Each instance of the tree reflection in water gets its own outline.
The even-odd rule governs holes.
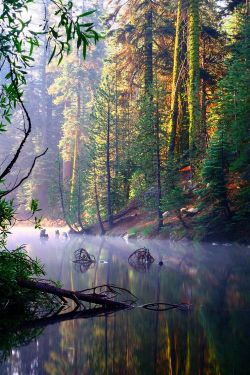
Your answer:
[[[11,374],[14,364],[19,374],[47,374],[51,375],[62,374],[139,374],[212,375],[249,374],[250,321],[250,297],[249,293],[250,265],[249,249],[241,247],[230,248],[184,244],[176,244],[157,241],[126,244],[121,240],[105,239],[100,252],[100,241],[89,238],[83,244],[79,243],[98,259],[98,255],[107,260],[107,264],[97,263],[95,267],[82,274],[75,271],[72,265],[72,251],[67,251],[63,264],[63,282],[67,287],[71,286],[71,279],[75,289],[109,282],[129,289],[144,303],[151,301],[157,302],[174,301],[185,303],[192,303],[193,309],[187,313],[177,310],[158,312],[136,309],[116,312],[115,314],[86,319],[72,319],[46,328],[36,341],[18,351],[18,361],[16,351],[0,369],[1,374]],[[162,258],[165,263],[162,268],[155,261],[146,273],[139,272],[127,263],[128,255],[141,245],[147,246],[155,259]],[[53,277],[54,268],[48,265],[49,276]],[[49,253],[43,255],[50,257]]]

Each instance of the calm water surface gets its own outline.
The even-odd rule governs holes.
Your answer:
[[[150,375],[154,374],[185,375],[215,375],[219,374],[232,375],[250,374],[250,249],[238,246],[197,245],[190,243],[175,243],[154,240],[146,241],[140,240],[127,243],[122,238],[74,237],[67,240],[55,239],[54,230],[49,230],[50,238],[45,242],[40,241],[38,232],[30,228],[16,228],[9,241],[10,248],[21,243],[27,244],[27,249],[30,255],[39,257],[45,265],[48,277],[57,280],[61,280],[66,288],[79,290],[101,284],[110,283],[130,289],[139,299],[141,303],[160,301],[174,303],[186,302],[192,304],[192,310],[188,312],[173,310],[162,312],[155,312],[137,308],[107,316],[67,321],[45,327],[39,336],[27,345],[20,348],[13,348],[11,355],[0,367],[0,375],[62,375],[105,374]],[[128,264],[128,256],[136,249],[143,246],[148,247],[155,260],[148,271]],[[80,247],[84,247],[99,260],[94,267],[87,269],[80,269],[73,261],[73,252]],[[163,260],[162,268],[158,263]]]

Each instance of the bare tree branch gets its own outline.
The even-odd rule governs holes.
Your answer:
[[[28,124],[27,130],[24,123],[24,137],[20,143],[14,155],[14,156],[7,166],[1,174],[0,176],[0,180],[3,180],[11,171],[13,167],[17,161],[20,154],[24,146],[31,131],[31,119],[27,110],[21,98],[21,96],[17,86],[14,79],[11,67],[11,63],[9,60],[11,74],[11,80],[14,87],[15,88],[17,97],[23,111],[26,117]]]
[[[1,193],[0,194],[0,198],[7,195],[16,189],[27,179],[28,179],[31,174],[34,167],[36,163],[37,159],[45,155],[48,150],[48,148],[45,148],[47,149],[40,154],[35,157],[29,171],[26,176],[25,176],[15,185],[10,189]]]

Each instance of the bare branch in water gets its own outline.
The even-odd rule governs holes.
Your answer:
[[[89,254],[88,251],[82,248],[79,248],[74,252],[75,260],[72,262],[84,264],[85,263],[95,263],[96,261],[94,255]]]
[[[144,247],[138,249],[131,254],[128,259],[128,263],[136,270],[140,272],[144,272],[148,271],[151,265],[154,261],[154,259],[152,255],[150,253],[149,249],[148,249]]]
[[[57,287],[57,286],[46,280],[34,279],[36,280],[18,280],[18,285],[25,288],[41,291],[41,292],[50,294],[59,298],[64,305],[66,305],[68,300],[73,300],[76,306],[74,311],[81,309],[87,309],[83,303],[86,302],[91,304],[100,305],[106,308],[115,309],[127,309],[136,307],[137,297],[127,289],[110,284],[106,284],[87,289],[76,291],[72,291]],[[190,309],[191,305],[186,303],[174,304],[162,302],[157,302],[155,303],[150,303],[139,306],[137,306],[148,310],[159,311],[164,311],[175,308],[179,310],[186,311]]]
[[[140,307],[148,310],[157,311],[166,311],[171,309],[175,309],[175,308],[183,311],[187,311],[190,310],[191,306],[191,304],[182,303],[180,304],[174,304],[158,302],[156,303],[152,303],[141,305]]]

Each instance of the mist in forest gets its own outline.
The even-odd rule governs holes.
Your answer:
[[[249,211],[245,204],[248,199],[249,185],[249,146],[246,121],[249,110],[247,105],[248,91],[246,83],[248,60],[241,66],[242,57],[247,54],[248,12],[244,4],[213,2],[208,4],[188,5],[183,1],[168,3],[163,1],[142,3],[138,0],[131,3],[99,1],[72,5],[72,15],[87,12],[86,20],[100,35],[98,42],[88,43],[87,53],[72,44],[67,53],[59,62],[53,56],[55,51],[42,32],[27,72],[23,98],[32,126],[31,133],[5,183],[5,189],[11,189],[29,170],[35,158],[38,157],[31,174],[19,187],[8,195],[14,197],[17,216],[24,221],[29,217],[30,202],[35,198],[48,225],[67,225],[72,232],[103,233],[121,224],[118,219],[125,217],[132,222],[134,216],[147,212],[131,225],[132,232],[155,233],[162,231],[167,237],[172,224],[176,238],[185,236],[210,239],[210,233],[230,239],[233,225],[236,239],[241,229],[240,223],[246,224]],[[2,169],[6,166],[20,143],[27,125],[21,106],[17,105],[13,112],[12,123],[0,137]],[[49,30],[54,21],[54,4],[33,3],[29,10],[21,12],[24,20],[31,16],[31,25],[36,31],[45,19],[44,30]],[[7,67],[5,63],[1,70],[1,80],[4,85]],[[241,105],[230,106],[232,100]]]

